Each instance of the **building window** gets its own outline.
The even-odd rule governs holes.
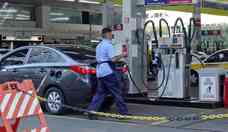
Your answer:
[[[82,11],[82,24],[87,24],[98,25],[102,25],[102,14],[100,13],[96,13],[92,12]]]
[[[92,22],[90,18],[90,12],[84,11],[82,11],[82,24],[92,24]]]
[[[81,12],[76,9],[60,8],[51,8],[50,12],[49,13],[49,21],[53,23],[62,23],[77,24],[81,24],[82,22]]]
[[[117,13],[115,14],[114,15],[114,19],[113,17],[114,21],[113,19],[114,22],[112,23],[117,24],[121,24],[122,22],[122,15]]]
[[[102,14],[100,13],[91,13],[91,18],[92,24],[97,25],[102,25]]]
[[[34,20],[32,18],[33,11],[34,11],[32,6],[24,5],[11,4],[6,2],[4,3],[0,3],[0,21],[3,22],[7,20],[22,21],[30,21]]]

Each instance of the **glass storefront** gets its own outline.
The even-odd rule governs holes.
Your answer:
[[[77,24],[89,24],[91,20],[91,24],[98,25],[102,25],[102,14],[100,13],[94,13],[88,12],[88,13],[81,11],[80,11],[76,9],[68,8],[53,7],[50,9],[49,16],[49,22],[54,23],[60,23]]]
[[[64,8],[51,8],[48,17],[49,15],[49,21],[53,23],[62,23],[77,24],[81,24],[82,22],[81,12],[76,9]]]
[[[92,20],[91,24],[98,25],[102,25],[102,14],[100,13],[92,13],[91,16],[91,22]]]
[[[32,15],[34,12],[34,8],[32,6],[26,5],[18,5],[10,4],[6,2],[4,3],[0,3],[0,21],[1,23],[7,20],[20,21],[30,21],[34,20],[34,16],[33,18]]]

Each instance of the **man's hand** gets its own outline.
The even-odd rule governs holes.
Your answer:
[[[125,59],[128,55],[128,53],[127,52],[123,52],[122,54]]]
[[[115,62],[119,61],[120,60],[126,56],[123,54],[119,54],[121,55],[118,55],[112,58],[112,61]]]

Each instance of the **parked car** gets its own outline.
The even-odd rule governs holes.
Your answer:
[[[191,82],[193,86],[198,86],[199,82],[199,76],[198,71],[203,68],[212,68],[223,69],[227,69],[228,67],[228,49],[224,49],[222,50],[216,51],[216,52],[212,54],[205,58],[206,59],[201,60],[201,63],[199,60],[192,63],[191,68],[192,68],[191,75]]]
[[[203,60],[207,58],[208,56],[206,53],[202,52],[195,51],[190,53],[193,55],[192,59],[192,63],[199,63],[199,59],[203,61]],[[196,57],[197,57],[197,58],[196,59]]]
[[[11,51],[10,49],[0,49],[0,57],[1,57],[5,54]]]
[[[47,112],[54,114],[59,114],[64,112],[65,110],[61,104],[66,104],[74,106],[86,106],[90,100],[97,87],[96,72],[95,67],[89,64],[93,60],[94,62],[94,56],[86,55],[71,51],[66,51],[43,46],[26,46],[14,50],[10,52],[3,56],[0,60],[0,83],[13,80],[20,81],[27,79],[32,79],[36,88],[38,88],[38,94],[56,103],[51,102],[42,104],[42,105]],[[127,89],[128,84],[128,79],[122,68],[117,72],[120,79],[121,85]]]

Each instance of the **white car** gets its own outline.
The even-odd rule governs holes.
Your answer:
[[[191,66],[191,82],[193,86],[198,86],[199,80],[199,78],[198,71],[203,68],[210,68],[225,69],[223,70],[228,69],[228,49],[222,49],[224,50],[219,50],[205,58],[206,59],[201,60],[198,58],[197,60],[196,57],[193,57],[193,60]]]

